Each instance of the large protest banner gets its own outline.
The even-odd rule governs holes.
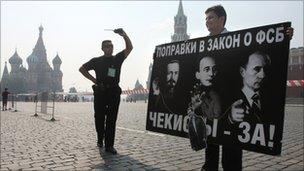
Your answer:
[[[291,22],[281,23],[226,33],[219,35],[199,38],[156,46],[155,50],[149,95],[146,126],[146,130],[183,137],[188,137],[188,129],[187,124],[189,119],[188,114],[190,110],[204,118],[207,125],[208,141],[219,144],[239,146],[243,149],[273,155],[281,155],[284,115],[285,97],[289,48],[289,38],[285,35],[286,29],[291,26]]]

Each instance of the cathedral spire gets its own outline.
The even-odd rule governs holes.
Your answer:
[[[45,47],[42,36],[42,33],[44,29],[43,29],[42,25],[40,25],[39,30],[39,36],[36,44],[33,50],[33,54],[38,57],[39,62],[47,62],[46,50]]]
[[[140,83],[138,77],[137,80],[135,84],[135,88],[133,88],[137,90],[138,89],[143,89],[143,87]]]
[[[179,1],[179,6],[177,15],[181,16],[184,15],[183,7],[182,4],[182,0]]]
[[[5,68],[4,66],[3,76],[4,78],[4,75],[8,75],[9,74],[8,71],[7,66],[7,62],[5,62]]]
[[[7,67],[7,62],[5,62],[5,66],[3,72],[2,79],[1,80],[1,84],[2,88],[7,87],[8,87],[9,75],[9,73]]]
[[[39,37],[42,37],[42,34],[43,30],[42,23],[39,28]]]
[[[187,33],[187,18],[184,14],[182,3],[182,1],[180,0],[179,3],[178,12],[176,16],[174,18],[174,35],[171,36],[171,42],[183,41],[189,39],[190,37]]]

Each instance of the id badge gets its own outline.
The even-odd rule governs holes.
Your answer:
[[[110,77],[115,77],[116,71],[116,69],[112,68],[108,68],[108,74],[106,74]]]

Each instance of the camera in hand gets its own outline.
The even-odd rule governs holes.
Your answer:
[[[119,29],[114,29],[114,33],[123,33],[123,29],[121,28],[117,28]]]

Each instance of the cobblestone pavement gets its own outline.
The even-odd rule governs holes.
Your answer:
[[[191,149],[188,139],[161,134],[157,134],[145,131],[146,111],[147,103],[140,102],[134,103],[121,103],[117,125],[115,146],[118,151],[118,155],[111,155],[96,147],[96,136],[93,118],[93,103],[56,103],[55,117],[56,121],[50,121],[51,116],[41,114],[37,117],[33,116],[35,107],[33,103],[18,103],[18,112],[9,111],[1,112],[1,170],[16,170],[20,169],[25,170],[200,170],[204,160],[204,152],[200,151],[196,152]],[[287,105],[286,108],[282,152],[281,156],[272,156],[251,152],[244,151],[243,166],[243,170],[303,170],[303,105]],[[219,168],[222,170],[221,163]]]

